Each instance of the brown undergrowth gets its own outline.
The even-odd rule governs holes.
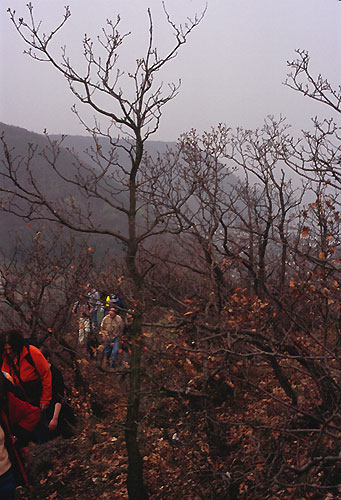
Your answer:
[[[83,395],[75,391],[71,398],[77,419],[77,426],[74,437],[67,439],[61,437],[42,445],[30,444],[29,475],[32,487],[31,493],[25,488],[18,488],[18,500],[70,500],[78,499],[87,500],[112,498],[123,499],[128,498],[125,483],[127,468],[127,463],[124,439],[125,397],[124,389],[120,375],[116,373],[104,373],[91,363],[85,363],[85,368],[90,380],[90,387],[92,395]]]

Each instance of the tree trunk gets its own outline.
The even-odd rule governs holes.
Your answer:
[[[125,426],[125,435],[128,458],[128,469],[127,484],[129,500],[145,500],[148,496],[143,480],[143,467],[142,458],[140,453],[137,435],[138,435],[139,408],[140,402],[141,368],[141,357],[142,347],[138,339],[141,331],[141,316],[135,319],[136,323],[133,328],[131,354],[130,371],[130,379],[126,421]]]
[[[138,432],[141,380],[141,359],[142,349],[141,340],[143,310],[142,299],[143,280],[136,266],[136,255],[138,246],[136,242],[136,188],[134,176],[132,174],[130,185],[130,203],[129,226],[129,242],[127,250],[126,259],[128,274],[134,284],[134,298],[137,304],[134,310],[134,318],[130,330],[131,352],[129,382],[129,389],[125,427],[125,437],[128,456],[128,466],[127,483],[128,495],[130,500],[144,500],[149,497],[143,480],[143,465],[138,442]],[[141,154],[142,156],[142,147],[140,143]]]

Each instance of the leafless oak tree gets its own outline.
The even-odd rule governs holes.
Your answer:
[[[292,145],[295,152],[295,159],[288,159],[288,165],[294,170],[307,178],[316,182],[323,182],[339,190],[341,183],[341,161],[340,128],[332,118],[321,120],[316,117],[313,120],[313,132],[305,132],[305,139],[301,144]],[[309,98],[321,103],[332,109],[335,113],[341,113],[341,86],[334,88],[330,81],[321,74],[315,75],[310,70],[310,57],[307,51],[299,49],[296,52],[298,56],[296,60],[288,61],[287,65],[291,70],[286,80],[285,85]]]
[[[149,268],[140,268],[138,258],[139,248],[145,239],[158,232],[159,218],[155,213],[149,225],[138,225],[138,217],[143,208],[139,203],[139,171],[144,152],[145,142],[158,128],[164,106],[174,99],[178,92],[181,83],[163,85],[159,76],[169,62],[176,57],[179,50],[203,18],[204,12],[182,25],[175,25],[164,6],[164,12],[169,26],[174,36],[174,41],[165,55],[160,55],[154,44],[154,30],[151,12],[148,8],[149,34],[145,55],[136,59],[135,69],[125,74],[117,63],[120,48],[129,34],[119,32],[120,16],[114,21],[108,20],[97,40],[97,47],[92,39],[85,34],[83,41],[84,69],[79,71],[69,57],[65,45],[58,56],[51,46],[72,14],[67,6],[62,21],[49,33],[44,33],[42,23],[35,20],[33,5],[28,3],[28,20],[20,17],[12,9],[8,10],[11,21],[29,49],[25,52],[35,60],[51,64],[67,81],[71,91],[79,102],[92,108],[98,117],[109,121],[104,129],[97,117],[94,126],[84,125],[94,138],[94,146],[88,154],[93,166],[86,166],[73,152],[75,171],[71,174],[64,171],[60,159],[62,142],[48,141],[48,146],[39,153],[32,144],[25,162],[6,147],[6,139],[2,137],[6,167],[2,174],[1,192],[3,209],[14,212],[28,220],[41,219],[57,222],[79,232],[97,234],[108,234],[124,245],[127,277],[131,285],[130,297],[134,304],[134,321],[131,328],[132,347],[129,396],[125,431],[128,454],[128,490],[130,498],[141,499],[147,495],[143,480],[142,462],[137,439],[139,415],[141,374],[140,369],[142,346],[140,337],[143,314],[143,294],[144,280]],[[75,186],[81,193],[83,205],[72,198],[67,200],[49,199],[31,169],[37,153],[45,159],[47,167],[67,186]],[[126,231],[119,231],[112,222],[102,227],[94,217],[94,204],[100,202],[114,216],[126,217]],[[111,145],[109,151],[102,146],[101,140],[106,139]],[[125,154],[128,163],[119,159],[118,150]],[[75,106],[73,111],[81,118]]]

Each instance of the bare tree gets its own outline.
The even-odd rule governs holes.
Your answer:
[[[328,79],[319,74],[317,76],[313,75],[310,69],[310,58],[309,54],[306,50],[298,49],[296,51],[298,59],[287,62],[288,67],[292,70],[285,82],[287,86],[309,97],[330,107],[339,113],[341,112],[341,87],[339,84],[338,89],[334,89]]]
[[[288,160],[295,162],[294,140],[290,135],[285,121],[269,118],[261,129],[254,131],[238,129],[235,133],[222,126],[201,136],[194,131],[184,134],[177,148],[148,163],[148,179],[153,187],[142,193],[158,213],[168,214],[168,225],[180,234],[170,252],[162,254],[174,281],[187,282],[172,301],[175,317],[184,317],[175,341],[165,334],[169,356],[181,371],[169,382],[167,370],[157,379],[164,394],[176,400],[185,433],[200,423],[205,430],[210,455],[225,464],[245,463],[246,454],[242,451],[243,433],[247,428],[252,436],[247,446],[256,454],[273,493],[294,486],[296,495],[306,472],[309,488],[335,488],[335,480],[328,480],[324,472],[329,466],[336,474],[338,459],[329,439],[340,411],[339,390],[338,316],[337,293],[339,218],[336,201],[323,184],[315,183],[296,187],[288,178],[286,167]],[[217,407],[229,397],[225,380],[232,380],[238,395],[237,408],[244,401],[243,415],[251,414],[253,404],[259,405],[266,418],[255,424],[253,417],[238,419],[231,407],[219,421]],[[251,453],[248,467],[236,466],[235,472],[242,484],[250,480],[247,469],[256,477]],[[235,444],[231,461],[221,459],[228,446],[228,424],[235,425],[232,438]],[[293,466],[297,439],[302,445],[302,456],[296,461],[303,466]],[[253,478],[249,483],[261,497],[261,481]],[[316,201],[303,205],[308,188]],[[215,297],[211,308],[207,292],[220,290]],[[231,174],[236,168],[241,177],[238,181]],[[262,435],[263,430],[277,438],[273,440]],[[320,474],[321,482],[314,484],[315,474]],[[196,445],[187,441],[188,450]],[[211,497],[221,498],[216,491]],[[216,476],[218,490],[222,487]]]
[[[19,239],[16,244],[16,249],[10,257],[2,256],[3,301],[1,305],[0,314],[2,324],[14,328],[22,328],[26,336],[39,345],[52,335],[58,343],[64,338],[70,323],[72,305],[79,295],[79,290],[91,273],[93,266],[93,250],[85,243],[76,245],[74,239],[66,237],[60,227],[56,231],[44,230],[33,232],[32,240],[25,243]]]
[[[286,278],[286,260],[289,243],[290,228],[305,193],[304,189],[295,189],[283,170],[286,166],[281,157],[283,150],[291,144],[291,139],[287,132],[287,126],[282,118],[278,123],[273,118],[269,118],[262,129],[254,131],[239,129],[234,133],[222,125],[200,136],[194,131],[183,135],[177,149],[167,152],[165,156],[148,163],[151,187],[146,190],[149,197],[149,204],[154,206],[154,210],[166,213],[173,230],[194,237],[202,248],[203,256],[214,283],[214,290],[222,307],[222,293],[229,281],[227,267],[232,272],[231,265],[240,272],[244,269],[243,275],[253,291],[260,297],[265,295],[267,277],[275,274],[279,280],[279,288],[284,285]],[[281,266],[277,266],[279,253]]]
[[[284,154],[283,158],[287,159],[290,167],[308,179],[320,182],[324,182],[339,190],[341,183],[341,161],[340,128],[332,118],[321,120],[316,117],[312,120],[314,127],[312,132],[306,131],[304,135],[304,140],[292,145],[291,151],[288,156]],[[341,113],[341,86],[334,88],[328,79],[321,74],[313,75],[310,69],[310,57],[308,51],[297,49],[298,58],[287,63],[288,67],[292,70],[285,81],[285,85],[309,98],[322,103],[337,113]]]
[[[173,22],[164,7],[165,16],[174,36],[174,42],[168,52],[161,56],[154,45],[154,33],[152,15],[148,8],[149,34],[145,55],[137,59],[135,68],[126,74],[118,67],[118,51],[128,35],[118,32],[120,16],[115,21],[107,20],[107,25],[97,39],[99,55],[95,53],[95,43],[85,34],[83,41],[85,67],[83,72],[78,71],[71,61],[64,46],[60,58],[52,52],[52,43],[72,14],[67,6],[60,24],[48,34],[44,33],[41,22],[36,22],[33,11],[33,5],[28,3],[28,22],[21,17],[17,18],[15,11],[9,9],[10,18],[19,34],[28,46],[27,52],[33,59],[49,63],[66,78],[71,91],[80,102],[89,106],[101,117],[108,120],[108,126],[104,130],[97,119],[93,127],[84,124],[94,139],[94,145],[88,156],[96,167],[88,167],[74,154],[76,170],[72,175],[62,169],[59,161],[62,143],[50,141],[45,149],[39,153],[32,147],[25,163],[6,147],[5,137],[3,143],[7,166],[2,176],[2,205],[5,210],[12,211],[28,220],[41,219],[58,222],[78,232],[109,235],[123,244],[125,251],[126,272],[130,285],[130,297],[134,304],[134,320],[130,330],[132,345],[129,398],[128,402],[125,432],[128,455],[128,490],[130,498],[141,499],[147,496],[142,473],[142,462],[137,439],[139,415],[141,375],[140,367],[142,348],[140,337],[144,306],[143,290],[145,277],[149,268],[140,268],[137,257],[140,247],[146,238],[158,231],[159,219],[155,214],[149,225],[138,225],[139,212],[144,208],[138,203],[139,171],[146,141],[158,128],[164,106],[177,96],[180,84],[170,83],[166,90],[162,83],[158,83],[158,75],[171,60],[176,57],[178,51],[186,42],[188,37],[199,24],[204,14],[187,20],[186,24],[178,26]],[[73,198],[66,200],[50,200],[32,171],[33,158],[38,154],[42,155],[51,170],[65,185],[74,186],[82,192],[83,205]],[[126,217],[126,230],[122,233],[109,221],[104,227],[95,220],[94,205],[100,201],[113,215]],[[120,161],[117,150],[123,151],[127,161]],[[104,148],[101,138],[111,145],[109,151]],[[119,134],[119,138],[113,136],[114,129]],[[74,112],[80,117],[75,107]]]

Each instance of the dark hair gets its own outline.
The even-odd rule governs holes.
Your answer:
[[[25,342],[24,338],[22,334],[19,330],[11,329],[13,330],[9,330],[2,333],[0,339],[0,352],[3,353],[5,344],[9,344],[14,352],[19,355],[21,351],[25,344]]]

